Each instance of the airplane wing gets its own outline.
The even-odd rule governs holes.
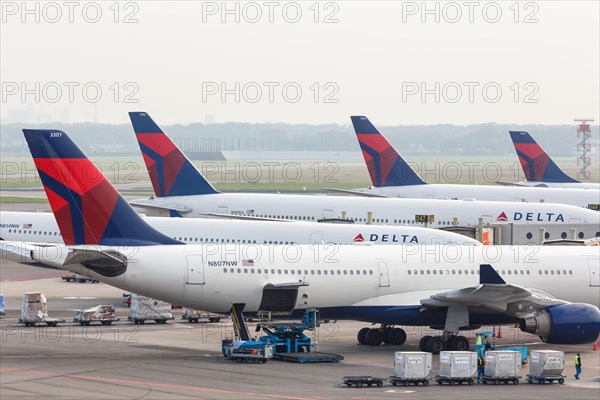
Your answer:
[[[494,312],[505,313],[512,316],[521,317],[544,308],[555,305],[565,304],[568,302],[537,293],[521,286],[506,283],[490,265],[480,265],[480,284],[476,286],[448,291],[432,295],[428,298],[420,301],[423,309],[445,307],[478,307]]]
[[[151,212],[158,213],[162,216],[176,217],[180,217],[184,214],[186,214],[192,211],[192,209],[186,207],[182,208],[178,207],[169,207],[154,205],[147,204],[134,201],[130,201],[129,203],[132,207],[140,209],[147,210]]]
[[[322,189],[322,190],[342,193],[350,195],[363,197],[380,198],[386,198],[387,196],[372,193],[355,191],[356,190],[351,190],[332,188],[326,188]]]

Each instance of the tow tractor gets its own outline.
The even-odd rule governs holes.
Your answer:
[[[476,333],[476,344],[473,350],[479,354],[483,354],[486,350],[486,342],[490,341],[491,337],[490,348],[492,350],[505,350],[516,351],[521,353],[521,359],[523,365],[527,363],[528,348],[525,346],[499,347],[496,346],[497,333],[494,331],[485,331]]]

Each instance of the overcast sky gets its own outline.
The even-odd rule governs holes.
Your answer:
[[[222,2],[180,1],[159,1],[113,2],[75,2],[71,9],[64,3],[27,2],[28,13],[20,2],[2,1],[1,42],[2,122],[93,121],[111,123],[128,123],[127,111],[146,110],[163,124],[199,122],[265,122],[349,124],[349,115],[366,114],[377,125],[498,122],[513,123],[568,124],[575,118],[599,118],[600,2],[596,1],[489,2],[427,2],[428,14],[420,2],[364,1],[306,2],[226,2],[231,14],[224,13]]]

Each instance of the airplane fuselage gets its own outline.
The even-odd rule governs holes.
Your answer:
[[[205,195],[169,197],[137,200],[133,204],[143,204],[189,210],[184,217],[201,217],[208,213],[212,213],[285,219],[315,221],[328,218],[341,218],[344,212],[347,217],[357,222],[367,222],[367,214],[372,211],[373,224],[402,225],[414,225],[434,227],[452,226],[455,220],[460,226],[478,226],[480,216],[484,223],[556,223],[560,224],[577,223],[600,224],[600,214],[594,211],[564,204],[546,203],[526,203],[516,202],[421,199],[371,198],[344,196],[287,195],[275,194],[235,193],[218,193]]]

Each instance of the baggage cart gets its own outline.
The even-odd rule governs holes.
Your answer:
[[[35,326],[38,324],[45,324],[49,326],[56,326],[60,323],[65,322],[65,320],[53,318],[49,318],[47,311],[47,303],[44,294],[37,292],[25,292],[23,295],[23,300],[20,319],[19,317],[19,323],[23,324],[26,326]]]
[[[386,379],[381,377],[367,376],[346,376],[342,378],[342,383],[350,387],[354,386],[358,388],[365,386],[370,387],[374,386],[378,387],[382,387],[385,380]]]
[[[512,383],[516,385],[519,383],[518,373],[520,372],[522,366],[521,351],[494,350],[486,352],[485,357],[485,367],[483,376],[481,378],[482,383],[485,384],[491,383],[496,385],[500,383],[509,384],[507,383]]]
[[[426,378],[420,378],[422,379],[414,378],[400,378],[395,376],[391,376],[387,379],[392,385],[397,386],[401,386],[399,385],[406,386],[413,385],[417,386],[417,385],[421,384],[424,386],[428,386],[430,381]]]
[[[456,384],[461,385],[466,382],[469,385],[474,385],[475,380],[471,377],[452,377],[446,376],[438,375],[434,377],[434,380],[440,385],[447,383],[451,386]]]
[[[470,385],[474,384],[473,376],[477,370],[477,353],[466,351],[444,351],[440,353],[440,359],[439,374],[434,378],[438,384],[448,383],[450,385],[466,383]]]
[[[206,319],[210,322],[215,323],[220,322],[221,319],[226,317],[225,315],[212,313],[206,311],[193,309],[189,308],[184,308],[181,318],[191,323],[198,323],[202,319]]]
[[[531,384],[536,383],[541,384],[545,384],[546,382],[551,383],[557,382],[560,384],[564,384],[565,380],[565,376],[563,375],[541,375],[537,376],[531,375],[527,375],[526,378],[528,383]]]
[[[61,279],[66,282],[75,282],[84,283],[88,282],[93,283],[99,283],[99,281],[95,279],[88,276],[77,274],[71,274],[69,275],[61,276]]]
[[[159,324],[165,324],[169,320],[174,319],[171,310],[171,304],[144,296],[132,293],[130,297],[131,299],[131,308],[130,306],[131,313],[128,317],[128,320],[133,322],[136,324],[143,324],[147,321],[153,321]]]
[[[83,326],[84,325],[89,325],[93,322],[99,322],[103,325],[110,325],[114,322],[120,320],[116,316],[114,306],[110,305],[101,305],[85,310],[79,310],[75,316],[72,322],[76,322]]]

